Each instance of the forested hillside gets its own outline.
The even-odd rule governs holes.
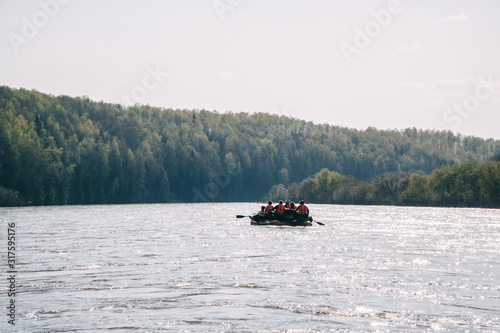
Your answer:
[[[266,196],[266,199],[277,200],[283,198],[288,198],[296,202],[305,196],[312,203],[341,204],[390,205],[435,206],[460,207],[500,207],[500,161],[490,161],[481,163],[470,161],[466,161],[435,169],[431,174],[427,175],[420,171],[412,173],[400,172],[386,173],[373,178],[370,182],[362,182],[352,177],[343,175],[324,169],[313,176],[307,178],[301,182],[293,184],[288,188],[281,184],[275,185]]]
[[[437,168],[466,160],[485,161],[500,153],[500,141],[455,135],[450,132],[427,131],[414,129],[382,131],[372,128],[362,131],[324,124],[320,125],[288,117],[261,113],[220,113],[201,110],[175,110],[141,106],[125,108],[118,105],[92,101],[87,98],[58,97],[22,89],[14,89],[0,86],[0,205],[23,205],[165,202],[174,201],[236,201],[259,200],[276,184],[287,186],[313,175],[324,168],[363,181],[391,172],[431,172]]]

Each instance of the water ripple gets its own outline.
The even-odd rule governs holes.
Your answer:
[[[244,210],[261,207],[258,203],[234,204],[198,204],[1,208],[0,215],[1,222],[16,221],[19,242],[18,259],[18,330],[28,332],[89,332],[108,330],[128,332],[185,331],[291,332],[326,331],[494,331],[500,326],[500,317],[498,273],[500,269],[500,210],[398,207],[310,205],[311,212],[327,225],[304,228],[259,227],[233,217]]]

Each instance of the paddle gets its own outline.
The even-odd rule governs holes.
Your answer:
[[[244,215],[236,215],[236,218],[240,219],[241,218],[248,217]]]
[[[319,225],[320,225],[324,226],[325,224],[321,222],[314,220],[314,222],[315,222]]]

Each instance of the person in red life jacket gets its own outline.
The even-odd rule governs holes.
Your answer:
[[[309,209],[308,208],[304,203],[304,201],[302,200],[296,210],[296,211],[300,217],[308,217],[309,213]]]
[[[290,202],[288,199],[285,204],[285,209],[291,209]]]
[[[276,205],[273,209],[273,210],[275,213],[275,215],[274,215],[276,219],[281,220],[285,218],[284,215],[285,211],[285,207],[282,200],[280,200],[278,205]]]
[[[293,202],[291,202],[290,205],[290,209],[296,210],[296,208],[297,208]]]
[[[274,208],[273,205],[272,201],[270,201],[269,200],[268,205],[265,209],[265,213],[266,215],[270,214],[272,209]]]

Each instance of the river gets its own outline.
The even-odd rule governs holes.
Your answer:
[[[0,208],[2,259],[1,332],[161,332],[166,331],[205,332],[326,332],[330,331],[359,332],[441,332],[500,331],[500,210],[480,209],[363,206],[309,205],[312,217],[326,224],[307,227],[276,227],[250,226],[249,218],[235,219],[236,214],[248,215],[260,208],[260,203],[109,205]],[[15,235],[15,267],[8,267],[6,253],[9,222]],[[15,302],[15,325],[8,323],[10,300]],[[8,296],[10,288],[8,278],[15,275],[15,295]]]

